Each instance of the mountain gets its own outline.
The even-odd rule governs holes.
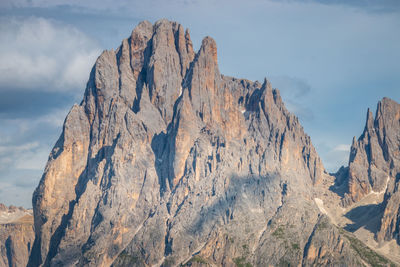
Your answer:
[[[376,240],[381,244],[393,241],[400,245],[400,239],[399,233],[400,223],[400,194],[399,190],[400,176],[400,104],[388,98],[383,98],[378,104],[374,119],[372,112],[368,109],[366,122],[364,131],[357,141],[354,137],[349,160],[349,166],[342,169],[338,176],[337,187],[341,187],[344,194],[342,201],[343,206],[351,206],[360,202],[364,202],[364,211],[372,212],[367,220],[371,221],[375,218],[376,222],[370,227],[375,236]],[[400,250],[396,247],[396,254],[400,256]],[[391,249],[393,254],[395,249]]]
[[[3,204],[0,203],[0,266],[8,266],[12,267],[19,266],[26,266],[35,236],[33,226],[33,220],[32,211],[19,208],[13,206],[7,207]]]
[[[327,174],[315,149],[296,117],[286,109],[278,91],[265,79],[263,83],[225,76],[219,72],[216,41],[209,37],[204,38],[199,51],[194,52],[189,32],[176,22],[161,20],[153,25],[149,22],[141,22],[117,50],[105,51],[98,58],[91,72],[82,103],[73,106],[65,120],[62,133],[51,153],[42,178],[33,195],[35,238],[28,266],[205,266],[209,265],[238,266],[283,266],[294,265],[369,266],[377,262],[386,265],[390,263],[334,223],[334,217],[329,211],[329,199],[321,199],[326,195],[339,201],[339,197],[327,189],[335,178]]]
[[[389,185],[393,184],[400,172],[400,155],[399,151],[400,145],[400,105],[394,101],[388,98],[384,98],[378,103],[375,120],[370,110],[367,111],[367,119],[364,131],[357,141],[354,137],[351,149],[346,181],[346,189],[345,204],[356,202],[360,200],[367,195],[372,193],[379,194],[383,194]]]

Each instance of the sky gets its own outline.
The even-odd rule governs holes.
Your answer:
[[[64,119],[72,105],[81,101],[90,70],[102,50],[117,48],[123,39],[128,37],[135,26],[142,20],[156,21],[165,18],[181,23],[185,28],[189,28],[195,49],[199,48],[202,38],[209,35],[216,40],[218,48],[218,60],[221,74],[261,81],[266,77],[280,91],[287,108],[298,117],[321,157],[328,172],[334,172],[342,165],[347,165],[352,138],[362,133],[365,123],[367,108],[375,110],[378,101],[386,96],[400,103],[400,0],[286,0],[282,1],[272,0],[149,0],[145,1],[125,0],[0,0],[0,203],[31,208],[31,196],[41,177],[50,152],[61,133]]]

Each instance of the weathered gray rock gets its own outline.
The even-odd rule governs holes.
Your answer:
[[[388,241],[394,238],[400,246],[400,192],[399,188],[400,184],[400,104],[388,98],[384,98],[378,105],[377,112],[377,123],[379,139],[382,144],[383,155],[387,164],[382,170],[386,175],[387,179],[385,183],[386,188],[384,197],[383,206],[382,204],[384,210],[379,230],[377,237],[378,241]]]
[[[393,183],[400,170],[400,158],[399,154],[400,134],[400,124],[399,119],[400,109],[400,105],[388,98],[384,98],[378,104],[375,120],[370,109],[367,114],[367,119],[364,131],[358,140],[354,138],[350,153],[347,184],[347,193],[345,199],[345,204],[353,203],[358,201],[371,192],[376,192],[385,191],[388,184]]]
[[[307,245],[319,220],[319,211],[313,200],[313,187],[323,179],[325,170],[309,138],[294,115],[287,111],[277,90],[266,79],[263,84],[221,75],[218,68],[216,42],[211,38],[206,36],[198,52],[194,54],[188,31],[177,23],[161,20],[152,25],[142,21],[116,51],[104,51],[93,68],[82,103],[72,108],[65,121],[62,135],[52,151],[41,181],[33,196],[36,238],[28,266],[161,266],[191,265],[207,263],[228,266],[250,263],[259,266],[276,265],[280,263],[302,264],[309,249]],[[334,243],[329,241],[324,247],[341,255]],[[355,253],[347,250],[344,258],[350,258]]]
[[[384,194],[384,199],[381,205],[382,209],[381,222],[376,233],[377,240],[381,242],[396,239],[398,244],[400,244],[399,232],[400,224],[399,216],[400,196],[399,188],[400,172],[400,104],[388,98],[384,98],[378,103],[376,114],[374,119],[372,113],[368,110],[367,115],[367,119],[364,131],[358,140],[354,138],[351,150],[348,168],[344,168],[338,176],[341,183],[345,186],[346,192],[343,199],[343,204],[348,205],[361,200],[370,194]]]
[[[304,251],[303,266],[382,266],[396,266],[394,263],[374,251],[358,239],[352,234],[332,225],[327,217],[322,215],[315,226]]]
[[[329,220],[326,216],[322,216],[316,224],[306,246],[304,253],[304,258],[302,264],[305,266],[362,266],[362,258],[358,255],[355,256],[349,241],[344,235],[340,234],[339,230],[331,224]]]
[[[33,226],[33,220],[32,211],[29,211],[22,208],[18,208],[11,206],[7,207],[0,203],[0,266],[6,266],[13,267],[26,266],[35,236]]]

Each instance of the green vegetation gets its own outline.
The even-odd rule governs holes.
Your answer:
[[[193,256],[191,259],[190,259],[188,263],[195,263],[208,264],[207,260],[198,255]]]
[[[281,267],[289,267],[291,266],[290,261],[289,263],[286,259],[282,258],[279,260],[278,266]]]
[[[285,231],[283,227],[281,226],[280,226],[271,234],[275,237],[283,239],[285,235]]]
[[[169,257],[165,259],[162,265],[163,266],[169,267],[170,266],[175,266],[175,258],[173,257]]]
[[[234,243],[234,239],[232,237],[228,237],[229,242],[233,244]]]
[[[372,250],[358,239],[352,236],[344,230],[343,229],[339,229],[340,231],[350,242],[351,247],[359,254],[359,256],[373,267],[386,266],[390,265],[391,266],[396,266],[395,264],[390,261],[386,258]]]
[[[295,250],[300,250],[300,247],[298,243],[292,243],[292,248]]]
[[[328,227],[328,222],[326,221],[322,221],[318,224],[317,229],[320,230],[327,229]]]
[[[129,266],[135,265],[140,262],[140,258],[135,255],[128,254],[128,253],[124,251],[122,252],[121,252],[117,259],[118,262],[123,264]]]
[[[245,257],[237,257],[239,258],[234,258],[233,260],[237,267],[252,267],[254,266],[250,263],[248,262],[244,262],[246,261]]]

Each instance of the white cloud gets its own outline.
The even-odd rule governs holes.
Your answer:
[[[43,171],[52,147],[56,141],[61,132],[61,127],[63,120],[67,113],[66,109],[59,109],[35,118],[0,119],[0,125],[5,126],[0,128],[0,203],[19,205],[26,207],[31,207],[31,196],[34,189],[37,185]]]
[[[328,172],[332,172],[333,173],[338,171],[341,166],[347,166],[348,162],[350,149],[350,145],[346,144],[337,144],[335,139],[331,137],[326,137],[319,141],[313,140],[319,154],[323,161],[324,165]]]
[[[30,142],[28,143],[24,143],[20,145],[4,145],[0,146],[0,170],[3,170],[13,166],[17,169],[22,170],[44,170],[44,165],[48,156],[49,152],[47,147],[40,146],[38,142]]]
[[[0,129],[0,172],[6,170],[12,169],[23,170],[43,170],[47,161],[51,148],[61,131],[64,120],[70,108],[66,109],[57,109],[36,118],[31,118],[6,119],[0,120],[0,124],[4,125],[6,129],[10,129],[10,132],[3,132],[4,129]],[[38,128],[42,128],[46,131],[50,132],[54,131],[57,136],[55,136],[53,141],[45,143],[37,137],[30,141],[20,142],[30,136],[33,131],[37,131]]]
[[[52,126],[55,127],[61,128],[68,113],[70,109],[70,107],[66,108],[68,109],[59,109],[46,114],[38,118],[37,119],[35,123],[44,123]]]
[[[21,152],[20,156],[15,160],[15,168],[18,170],[34,170],[43,171],[47,160],[49,155],[49,151],[47,147],[45,147],[41,146],[41,147],[35,149],[29,150],[22,154]]]
[[[337,151],[346,152],[350,152],[350,145],[346,144],[340,144],[338,145],[332,150]]]
[[[4,154],[8,154],[14,152],[22,152],[33,149],[33,148],[37,148],[39,144],[37,143],[39,142],[30,142],[32,143],[27,143],[17,146],[12,146],[14,145],[8,146],[0,146],[0,155]]]
[[[33,191],[30,187],[18,186],[12,183],[4,182],[0,182],[0,193],[1,197],[0,199],[0,203],[4,203],[6,206],[11,205],[22,206],[26,208],[32,208],[31,204],[32,200],[32,191]],[[25,182],[29,184],[29,181],[25,181]]]
[[[75,90],[81,93],[89,76],[91,66],[94,64],[96,57],[100,54],[100,50],[95,42],[83,33],[73,27],[48,19],[34,17],[24,18],[9,17],[0,19],[0,69],[0,87],[5,89],[12,88],[32,89],[46,91],[68,91]]]

